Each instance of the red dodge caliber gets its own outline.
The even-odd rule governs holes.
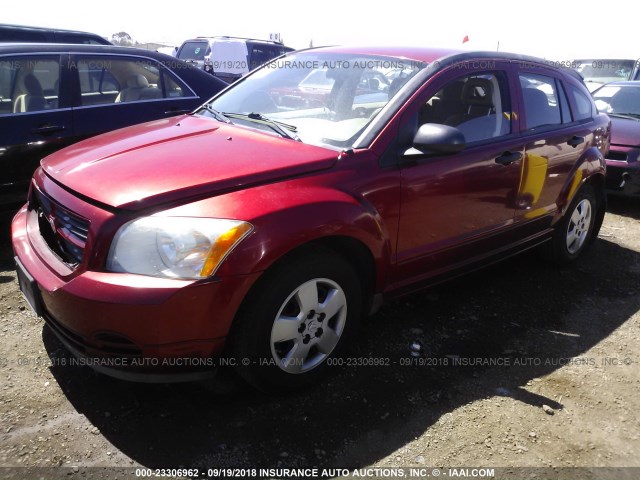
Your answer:
[[[191,380],[210,374],[222,360],[235,365],[247,381],[264,390],[284,391],[314,384],[354,336],[360,319],[387,300],[542,244],[549,257],[562,265],[578,258],[597,234],[604,216],[604,156],[609,144],[610,119],[598,111],[579,76],[538,59],[499,53],[461,53],[421,48],[352,48],[336,47],[294,52],[275,60],[234,84],[192,114],[147,123],[88,139],[45,158],[33,177],[28,202],[13,219],[12,235],[20,286],[27,300],[69,350],[101,372],[125,379],[148,381]],[[326,94],[308,96],[299,85],[312,75],[322,77]]]

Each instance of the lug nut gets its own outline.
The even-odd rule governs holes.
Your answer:
[[[318,321],[321,322],[326,318],[326,314],[324,313],[320,313],[318,317]]]
[[[323,330],[322,328],[318,328],[315,333],[316,338],[317,337],[319,337],[323,334]]]
[[[308,319],[312,319],[315,315],[316,311],[312,309],[312,311],[311,309],[307,316]]]

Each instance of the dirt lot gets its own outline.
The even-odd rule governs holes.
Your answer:
[[[483,271],[389,305],[366,324],[352,358],[388,359],[388,366],[350,366],[341,369],[324,384],[303,393],[275,399],[246,388],[228,374],[213,382],[175,385],[130,384],[99,375],[85,367],[61,365],[69,355],[20,297],[12,264],[7,222],[3,224],[0,273],[0,467],[54,467],[66,477],[136,478],[131,471],[93,470],[89,467],[289,468],[442,467],[559,467],[543,474],[543,478],[561,478],[577,471],[560,467],[640,467],[640,202],[613,199],[600,236],[585,260],[562,271],[544,264],[535,253],[529,253]],[[0,477],[48,477],[54,470],[1,469]],[[579,478],[601,478],[607,470],[579,470]],[[521,478],[539,473],[509,469],[503,478]],[[616,470],[615,478],[639,478],[640,470]],[[411,343],[421,342],[423,357],[411,357]]]

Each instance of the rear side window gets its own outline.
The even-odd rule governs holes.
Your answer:
[[[54,109],[58,108],[59,92],[60,64],[58,56],[50,57],[12,57],[8,59],[0,60],[0,114],[15,114]]]
[[[254,44],[248,43],[249,63],[249,70],[252,70],[277,57],[284,53],[282,47],[277,45],[270,45]]]
[[[204,56],[208,54],[209,45],[208,42],[198,41],[188,41],[190,42],[185,42],[178,53],[178,58],[184,60],[204,60]]]
[[[560,125],[562,122],[562,118],[556,83],[554,78],[548,76],[526,73],[519,75],[524,105],[524,112],[526,120],[526,129],[535,129],[547,126]]]
[[[574,117],[576,121],[591,119],[593,116],[593,105],[591,99],[584,93],[572,86],[569,86],[568,89],[572,98],[575,106]]]
[[[116,103],[123,103],[181,97],[187,96],[183,88],[171,76],[167,71],[156,63],[147,59],[128,57],[126,59],[109,57],[82,57],[77,63],[80,86],[81,105],[85,106]]]

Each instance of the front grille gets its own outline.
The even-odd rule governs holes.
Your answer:
[[[628,158],[626,153],[618,151],[612,150],[611,149],[608,153],[606,158],[610,160],[619,161],[624,161],[626,162]]]
[[[33,187],[28,209],[35,211],[38,217],[39,230],[41,235],[49,247],[64,263],[73,268],[77,267],[82,261],[88,236],[90,222],[57,203],[36,188]]]

